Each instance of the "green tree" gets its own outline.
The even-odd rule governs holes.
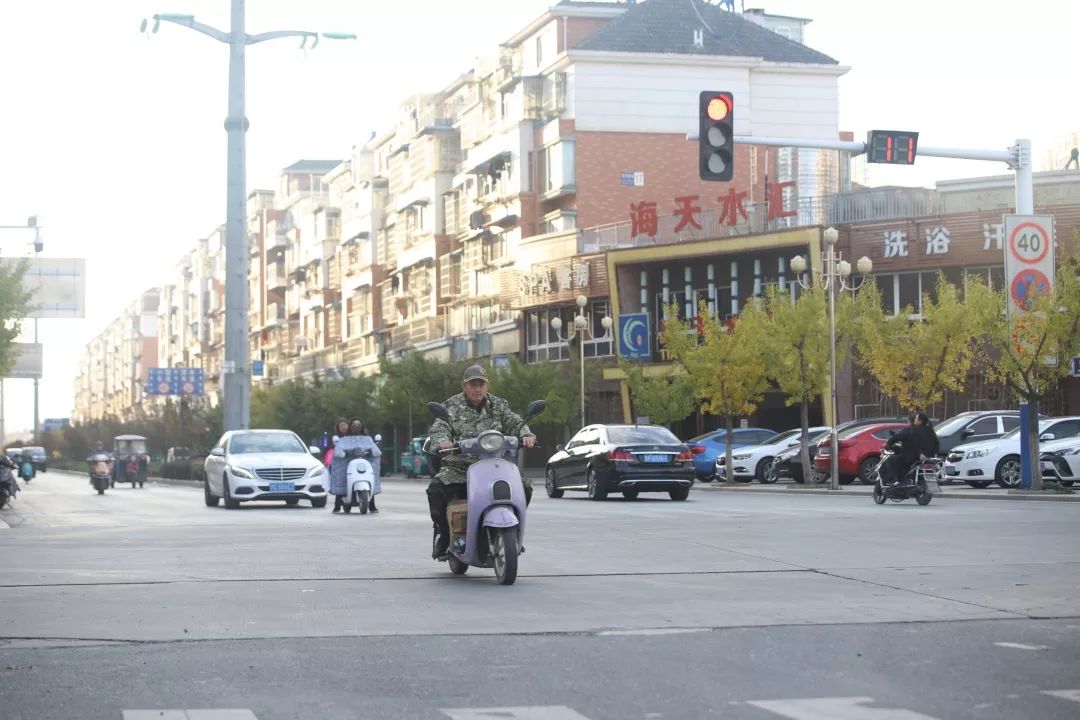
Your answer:
[[[992,316],[996,303],[994,295],[983,281],[968,276],[961,290],[939,274],[934,298],[929,293],[923,296],[921,313],[915,317],[913,308],[905,307],[897,315],[887,316],[883,312],[880,292],[872,282],[858,293],[852,327],[856,342],[856,354],[860,362],[875,379],[884,393],[897,399],[902,409],[921,410],[941,400],[946,390],[962,391],[972,366],[983,350],[988,318]]]
[[[540,426],[565,427],[573,423],[580,413],[580,405],[577,383],[572,379],[578,377],[575,372],[571,379],[567,364],[547,361],[527,365],[511,355],[509,368],[490,371],[492,393],[507,400],[514,411],[522,415],[531,401],[542,399],[547,404],[544,412],[530,422],[530,426]]]
[[[754,413],[768,386],[766,365],[768,321],[763,309],[755,302],[749,302],[732,326],[708,314],[705,302],[698,310],[702,319],[700,331],[692,328],[688,322],[678,319],[678,307],[674,303],[666,309],[666,320],[661,336],[661,342],[687,374],[690,386],[702,409],[720,415],[727,431],[726,468],[726,483],[734,483],[732,452],[734,419]]]
[[[1039,490],[1043,487],[1039,457],[1038,410],[1040,402],[1047,392],[1056,389],[1061,379],[1069,373],[1071,357],[1080,354],[1080,236],[1074,239],[1078,249],[1059,264],[1053,291],[1033,297],[1025,313],[1009,312],[1007,292],[994,294],[995,302],[984,315],[992,360],[989,364],[990,376],[1008,385],[1028,406],[1027,428],[1029,440],[1028,462],[1033,489]]]
[[[809,407],[818,396],[824,400],[829,387],[830,373],[830,333],[826,292],[821,287],[815,287],[802,293],[794,302],[788,294],[772,289],[766,297],[769,330],[766,336],[769,347],[766,357],[767,375],[786,396],[788,405],[799,404],[801,433],[800,459],[806,483],[810,483],[815,476],[811,467],[808,448]],[[838,330],[843,337],[844,319],[848,317],[846,296],[842,295],[837,314],[840,319]],[[836,349],[841,350],[845,344],[838,341]],[[837,363],[842,362],[838,354]]]
[[[694,393],[689,379],[685,373],[676,371],[662,376],[647,376],[643,364],[630,362],[620,358],[619,365],[625,374],[629,390],[637,415],[649,417],[650,421],[657,424],[666,425],[684,418],[694,410]]]
[[[384,358],[380,361],[380,383],[377,394],[376,408],[380,417],[389,422],[406,424],[410,437],[416,434],[417,428],[427,428],[431,421],[425,405],[429,402],[441,402],[459,392],[462,373],[469,363],[463,362],[448,363],[430,359],[419,353],[413,352],[395,363]]]
[[[29,310],[30,293],[24,289],[23,281],[28,265],[27,260],[2,260],[0,264],[0,377],[6,376],[15,361],[14,346],[21,329],[22,322]]]

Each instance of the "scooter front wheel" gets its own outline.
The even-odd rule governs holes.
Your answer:
[[[518,567],[518,554],[517,531],[515,527],[492,529],[491,542],[491,549],[494,561],[494,568],[497,581],[502,585],[512,585],[516,579]]]
[[[370,497],[367,490],[356,492],[357,503],[361,514],[368,514]]]
[[[875,503],[880,505],[885,503],[886,499],[884,491],[882,486],[880,482],[874,484],[873,497]]]
[[[455,556],[451,555],[448,561],[449,567],[451,571],[454,575],[464,575],[467,571],[469,567],[468,565],[460,560]]]

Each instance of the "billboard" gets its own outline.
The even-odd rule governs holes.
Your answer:
[[[23,284],[24,288],[31,294],[27,318],[85,318],[85,258],[29,258],[7,257],[0,260],[0,262],[16,264],[25,261],[28,265]]]
[[[42,377],[42,364],[43,358],[42,347],[41,343],[12,343],[12,353],[14,357],[14,363],[5,377],[19,379],[36,379]]]
[[[195,395],[200,396],[204,394],[204,369],[198,368],[178,367],[180,368],[150,368],[146,391],[147,395]]]

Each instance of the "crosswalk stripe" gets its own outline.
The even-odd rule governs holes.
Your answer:
[[[588,720],[588,718],[565,706],[530,706],[508,707],[470,708],[443,709],[440,711],[454,720]]]
[[[1071,690],[1064,690],[1042,691],[1045,694],[1073,702],[1080,703],[1080,689],[1073,689]]]
[[[930,716],[904,709],[873,708],[864,706],[875,701],[871,697],[835,697],[803,699],[752,701],[746,703],[793,720],[937,720]]]
[[[122,714],[122,720],[258,720],[251,710],[245,709],[209,709],[187,710],[167,710],[148,709],[144,710],[124,710]]]

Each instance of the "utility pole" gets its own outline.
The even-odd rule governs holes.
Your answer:
[[[197,21],[191,15],[159,14],[153,16],[152,32],[157,32],[162,21],[191,28],[230,46],[228,112],[225,124],[227,135],[227,192],[225,273],[225,356],[221,368],[224,397],[224,430],[246,429],[250,423],[250,379],[249,356],[248,284],[249,260],[245,226],[246,206],[246,131],[249,125],[245,112],[246,83],[245,60],[245,47],[269,40],[291,37],[302,37],[301,48],[305,48],[309,39],[313,40],[311,47],[317,46],[320,37],[342,40],[356,38],[354,34],[285,30],[248,35],[245,30],[245,0],[231,0],[231,29],[228,33]],[[141,31],[146,32],[148,21],[143,19]]]

